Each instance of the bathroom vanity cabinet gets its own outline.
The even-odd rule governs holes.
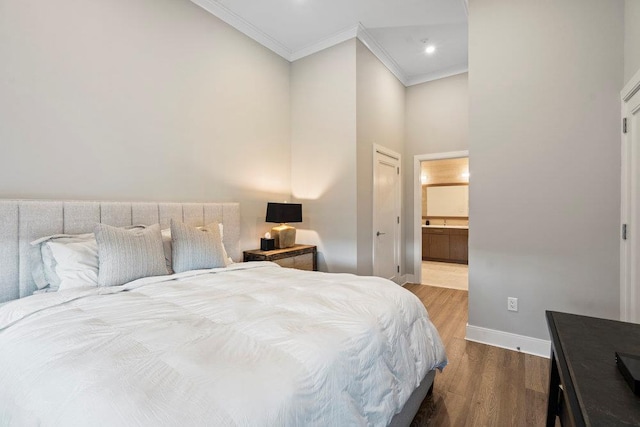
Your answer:
[[[468,229],[464,228],[440,227],[422,227],[422,260],[448,262],[468,264]]]

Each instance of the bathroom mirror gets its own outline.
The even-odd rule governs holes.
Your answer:
[[[468,185],[445,185],[443,186],[428,186],[426,189],[426,197],[427,217],[469,217],[468,208]]]

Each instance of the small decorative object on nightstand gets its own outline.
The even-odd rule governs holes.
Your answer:
[[[278,249],[267,251],[263,251],[258,249],[243,251],[244,262],[253,261],[271,261],[276,263],[283,267],[294,268],[302,270],[317,271],[317,247],[310,245],[294,245],[293,247],[282,249]]]
[[[263,251],[267,251],[274,250],[275,248],[275,239],[274,239],[266,237],[260,239],[260,250]]]

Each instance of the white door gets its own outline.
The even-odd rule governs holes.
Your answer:
[[[622,94],[623,139],[622,154],[622,210],[621,271],[621,320],[640,323],[640,70],[625,87]]]
[[[401,190],[400,169],[400,155],[396,153],[378,146],[374,146],[374,153],[373,206],[373,275],[386,278],[399,283],[400,277],[400,194]]]

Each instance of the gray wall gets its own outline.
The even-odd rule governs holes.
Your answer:
[[[629,81],[634,74],[640,70],[640,1],[636,0],[625,0],[625,72],[624,79],[625,83]]]
[[[468,150],[469,126],[469,107],[468,72],[406,88],[405,142],[404,159],[404,191],[403,198],[405,225],[406,270],[408,274],[416,274],[413,270],[414,262],[414,226],[413,222],[414,204],[414,185],[413,164],[415,155]]]
[[[41,198],[180,201],[241,201],[243,248],[258,247],[258,236],[267,228],[263,218],[267,201],[290,197],[290,114],[289,63],[187,0],[99,0],[88,2],[65,0],[49,2],[28,0],[2,2],[0,17],[0,111],[1,123],[0,198]]]
[[[357,41],[356,49],[357,69],[356,79],[357,97],[357,198],[358,260],[357,271],[359,275],[373,275],[373,191],[373,145],[377,144],[402,154],[404,147],[405,87],[371,52],[365,45]],[[401,267],[401,273],[405,270]]]
[[[550,309],[610,318],[619,317],[620,128],[620,90],[623,84],[624,4],[622,0],[505,1],[499,0],[471,0],[469,17],[470,175],[470,259],[469,324],[544,339],[549,338],[543,312]],[[506,307],[507,296],[519,297],[519,313],[507,312]]]
[[[358,40],[353,39],[294,62],[291,69],[292,89],[292,191],[294,199],[303,203],[303,208],[307,213],[305,223],[298,225],[298,241],[319,245],[319,269],[331,272],[349,272],[367,275],[372,275],[372,226],[373,144],[378,144],[399,152],[403,152],[404,126],[405,88],[389,70]]]
[[[356,143],[356,46],[355,38],[294,62],[291,69],[291,113],[292,121],[291,144],[291,164],[281,162],[283,168],[291,167],[293,198],[303,204],[304,223],[297,226],[298,232],[297,241],[319,246],[319,270],[333,272],[357,272]]]

